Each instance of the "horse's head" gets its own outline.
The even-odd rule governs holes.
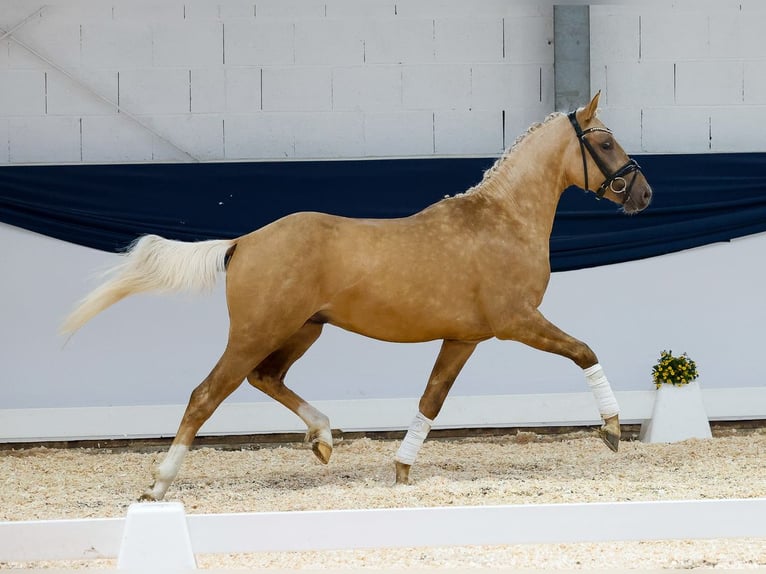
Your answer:
[[[600,93],[599,91],[588,105],[569,114],[569,120],[573,129],[574,142],[570,150],[575,150],[567,155],[571,158],[572,181],[575,185],[597,194],[599,198],[604,197],[620,205],[625,213],[638,213],[651,203],[652,191],[637,162],[629,157],[614,137],[612,133],[596,116]]]

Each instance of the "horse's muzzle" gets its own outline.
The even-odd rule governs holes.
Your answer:
[[[636,181],[630,194],[623,205],[623,213],[630,214],[639,213],[648,207],[651,203],[653,192],[647,181],[639,171],[636,176],[640,181]]]

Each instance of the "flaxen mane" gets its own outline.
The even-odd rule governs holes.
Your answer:
[[[518,147],[528,136],[552,120],[560,116],[565,115],[561,112],[552,112],[541,122],[536,122],[530,125],[528,129],[517,137],[511,146],[506,149],[503,153],[489,169],[485,171],[481,184],[494,175],[498,168]]]
[[[480,182],[463,193],[457,194],[453,197],[458,197],[462,195],[468,194],[473,192],[489,181],[497,172],[499,168],[503,163],[518,147],[527,137],[530,134],[534,132],[552,120],[560,116],[565,115],[561,112],[552,112],[541,122],[536,122],[529,126],[526,131],[519,135],[514,141],[512,145],[508,147],[489,169],[485,171]]]

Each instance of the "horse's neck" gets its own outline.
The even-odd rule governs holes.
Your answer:
[[[535,229],[546,241],[550,234],[558,202],[566,185],[560,162],[558,153],[536,153],[532,145],[513,151],[496,166],[491,174],[477,187],[476,192],[489,198],[511,218],[524,222],[526,227]],[[549,158],[548,162],[540,162],[541,158]]]

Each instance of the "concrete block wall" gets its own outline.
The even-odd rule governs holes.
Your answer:
[[[762,33],[766,22],[766,4],[759,2],[736,2],[723,0],[716,2],[633,3],[615,6],[591,5],[591,83],[594,89],[603,89],[602,116],[630,152],[689,153],[766,151],[766,131],[760,127],[766,124],[766,36]]]
[[[495,155],[553,108],[553,28],[551,3],[445,0],[300,0],[154,1],[51,0],[39,14],[27,0],[2,0],[0,28],[6,32],[35,13],[12,33],[39,56],[7,38],[0,41],[0,164],[177,161],[201,161],[466,155]],[[754,128],[766,120],[766,8],[762,3],[722,0],[711,3],[681,2],[591,6],[591,85],[603,90],[602,115],[630,152],[669,153],[766,151],[766,131]],[[118,103],[126,113],[118,113],[110,102]]]
[[[12,36],[33,49],[38,56],[9,38],[0,41],[0,164],[188,161],[190,156],[201,161],[499,154],[528,125],[543,118],[553,107],[553,32],[551,4],[526,2],[442,0],[229,0],[219,3],[196,0],[139,1],[133,0],[52,0],[14,31]],[[0,29],[9,31],[38,8],[26,0],[2,0]]]

